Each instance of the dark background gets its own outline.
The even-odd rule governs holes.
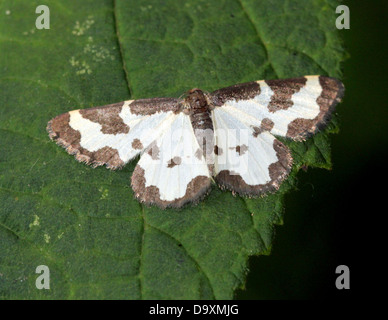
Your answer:
[[[387,25],[388,1],[358,1],[343,1],[350,8],[350,30],[340,30],[346,48],[350,55],[343,65],[343,79],[346,89],[344,101],[337,108],[340,121],[340,133],[332,136],[332,153],[333,169],[329,171],[321,169],[310,169],[306,172],[299,172],[299,190],[289,193],[286,198],[285,207],[284,225],[276,228],[276,235],[271,255],[251,258],[246,290],[237,292],[236,299],[345,299],[364,294],[374,294],[367,286],[378,283],[383,273],[379,260],[384,251],[376,252],[380,243],[378,236],[382,233],[379,229],[387,212],[386,206],[377,204],[384,204],[386,187],[387,155],[387,95],[388,91],[387,52],[384,46],[387,38]],[[338,265],[347,265],[350,270],[350,290],[338,290],[335,286],[335,270]]]

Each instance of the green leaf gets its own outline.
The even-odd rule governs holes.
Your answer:
[[[214,186],[210,196],[198,205],[176,210],[144,207],[134,200],[129,182],[136,160],[117,172],[101,168],[94,169],[77,162],[62,149],[50,141],[45,129],[49,119],[63,112],[132,99],[159,96],[177,96],[194,87],[212,90],[237,83],[268,78],[282,78],[312,74],[325,74],[339,77],[344,52],[335,27],[335,7],[338,1],[320,0],[310,1],[290,0],[256,1],[252,0],[154,1],[97,0],[79,1],[45,1],[50,10],[50,30],[35,29],[35,9],[41,1],[2,0],[0,7],[0,298],[75,299],[113,298],[138,299],[231,299],[236,288],[244,286],[248,256],[270,253],[275,226],[282,223],[284,194],[295,187],[297,170],[303,166],[331,168],[328,133],[337,131],[336,121],[332,121],[327,129],[304,143],[284,141],[291,147],[295,161],[292,173],[277,193],[258,199],[239,198]],[[35,285],[38,265],[47,265],[50,270],[50,290],[38,290]]]

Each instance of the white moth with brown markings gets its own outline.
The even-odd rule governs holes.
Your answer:
[[[288,148],[274,136],[281,136],[300,141],[304,140],[325,126],[335,106],[343,98],[344,86],[338,79],[321,76],[306,76],[292,79],[259,81],[240,84],[207,93],[197,89],[190,90],[184,99],[160,98],[134,100],[88,109],[70,111],[49,121],[47,128],[50,138],[63,147],[78,160],[94,166],[106,165],[109,169],[119,169],[140,153],[140,159],[133,172],[131,184],[137,199],[147,204],[155,204],[162,208],[171,207],[180,207],[189,202],[196,203],[209,192],[213,179],[222,188],[226,188],[241,195],[258,196],[278,189],[292,168],[292,157]]]

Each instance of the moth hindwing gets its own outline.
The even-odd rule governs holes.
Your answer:
[[[140,202],[157,205],[162,208],[171,207],[179,208],[188,203],[197,203],[209,192],[213,178],[220,186],[240,195],[257,196],[277,190],[292,168],[292,157],[289,148],[278,140],[276,136],[302,141],[324,127],[344,93],[344,86],[338,79],[321,76],[305,76],[297,78],[278,80],[266,80],[240,84],[207,93],[199,89],[190,90],[184,99],[162,98],[131,100],[104,106],[67,112],[50,120],[47,127],[50,138],[63,147],[79,161],[95,166],[105,165],[111,169],[119,169],[140,153],[140,159],[134,170],[131,181],[135,196]]]

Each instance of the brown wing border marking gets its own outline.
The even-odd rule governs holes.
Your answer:
[[[215,180],[221,189],[227,189],[237,193],[240,195],[249,196],[258,196],[263,195],[269,192],[274,192],[279,189],[280,185],[288,176],[291,170],[293,161],[289,148],[275,138],[273,145],[277,155],[278,161],[269,165],[269,174],[271,179],[267,184],[253,185],[247,184],[239,174],[226,170],[221,170],[215,178]]]
[[[342,82],[335,78],[323,76],[319,76],[319,82],[322,88],[322,93],[316,100],[320,110],[319,114],[313,119],[308,119],[298,118],[292,121],[288,126],[286,137],[290,138],[297,141],[303,141],[310,137],[319,131],[323,130],[331,119],[333,113],[337,104],[341,101],[344,95],[345,88]]]
[[[123,167],[125,164],[121,159],[116,148],[104,147],[94,152],[91,152],[80,146],[81,135],[79,131],[74,129],[69,125],[70,117],[70,112],[62,114],[49,121],[46,129],[49,134],[50,139],[56,142],[60,146],[66,149],[68,153],[75,156],[76,160],[85,163],[94,167],[105,165],[110,169],[115,170]]]

